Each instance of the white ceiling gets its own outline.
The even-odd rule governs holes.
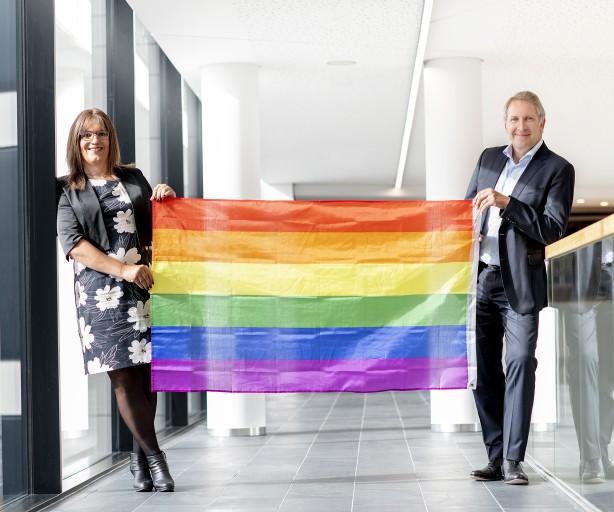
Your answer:
[[[334,197],[367,198],[391,196],[397,172],[424,1],[411,0],[174,0],[127,0],[133,10],[196,93],[200,92],[201,67],[216,63],[256,63],[260,68],[262,178],[270,184],[294,184],[298,198]],[[614,2],[607,0],[434,0],[425,54],[426,59],[447,56],[472,56],[482,59],[484,145],[506,144],[501,115],[503,102],[513,93],[527,89],[538,92],[546,109],[547,121],[544,137],[549,146],[576,166],[576,196],[593,205],[604,199],[614,205],[614,179],[608,149],[614,139],[609,121],[614,118]],[[424,147],[422,94],[419,90],[403,186],[397,197],[424,198]],[[352,66],[329,66],[327,62],[340,60],[357,62]]]

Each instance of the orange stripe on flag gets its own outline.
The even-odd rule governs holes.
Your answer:
[[[157,228],[155,232],[154,261],[193,261],[197,262],[212,261],[216,262],[321,264],[334,263],[437,263],[466,261],[472,242],[472,232],[448,231],[405,233],[379,232],[375,233],[285,232],[188,231]]]

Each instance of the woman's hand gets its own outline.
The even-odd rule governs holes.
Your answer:
[[[89,242],[83,238],[78,241],[70,252],[69,256],[88,268],[134,283],[141,288],[148,290],[153,286],[154,282],[152,273],[150,267],[146,265],[126,265],[123,262],[109,256],[94,246]]]
[[[158,184],[153,188],[153,192],[150,200],[162,201],[167,197],[176,197],[175,191],[169,186],[165,184]]]
[[[147,265],[124,265],[120,277],[129,282],[134,283],[142,289],[149,290],[152,286],[154,284],[153,277],[151,270]]]

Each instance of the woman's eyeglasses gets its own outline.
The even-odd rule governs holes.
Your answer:
[[[96,132],[90,131],[82,131],[78,133],[82,140],[86,141],[90,141],[95,135],[99,139],[108,139],[109,137],[109,131],[100,131]]]

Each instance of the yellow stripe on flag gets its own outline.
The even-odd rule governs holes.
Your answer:
[[[311,265],[196,262],[154,262],[153,269],[155,284],[151,292],[157,294],[244,295],[269,296],[388,296],[420,294],[449,294],[466,293],[470,291],[471,266],[470,262],[430,264],[364,264],[360,265],[328,264],[315,264]]]

